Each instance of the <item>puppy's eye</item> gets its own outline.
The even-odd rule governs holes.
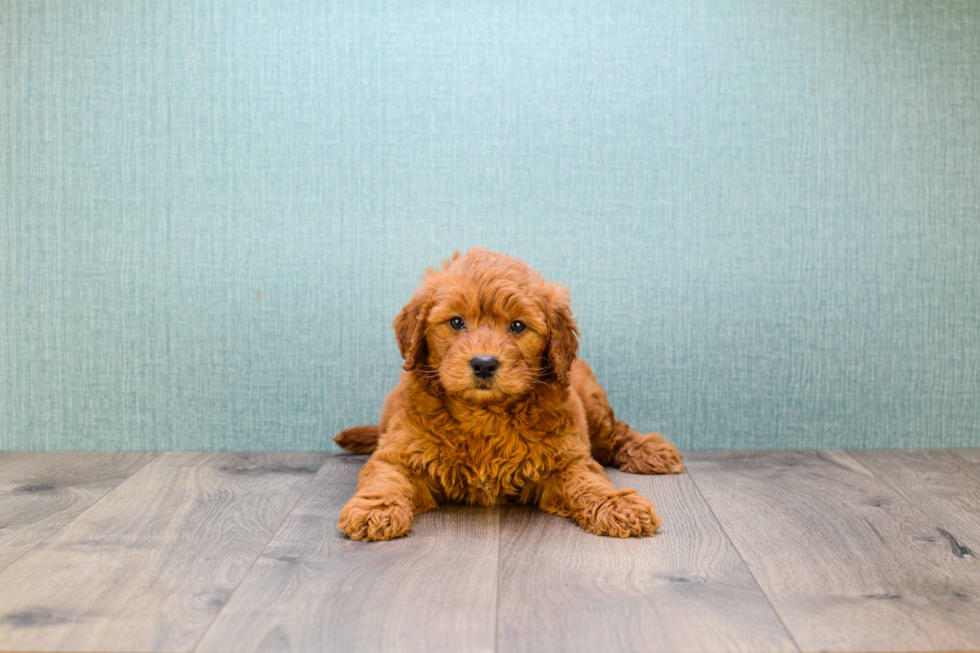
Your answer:
[[[449,320],[450,325],[453,329],[458,330],[465,328],[465,323],[463,319],[459,317],[454,317]]]
[[[515,320],[511,323],[510,327],[510,331],[514,333],[521,333],[526,329],[526,325],[520,321]]]

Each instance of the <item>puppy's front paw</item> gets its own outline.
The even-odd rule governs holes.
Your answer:
[[[616,537],[639,537],[652,535],[660,525],[662,520],[649,500],[634,490],[625,489],[600,500],[587,514],[581,525],[594,534]]]
[[[409,534],[411,529],[412,517],[412,510],[405,505],[384,503],[353,497],[341,512],[338,526],[351,540],[364,540],[373,541],[388,540]]]
[[[677,450],[675,446],[664,439],[661,435],[654,433],[649,433],[625,445],[617,456],[618,468],[625,472],[643,474],[672,474],[684,471],[681,454]]]

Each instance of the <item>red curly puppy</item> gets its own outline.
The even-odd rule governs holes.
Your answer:
[[[409,534],[414,515],[446,502],[485,506],[532,502],[548,513],[570,517],[591,533],[620,537],[652,535],[661,521],[650,501],[632,489],[617,489],[604,474],[603,463],[634,473],[676,473],[684,470],[677,449],[657,434],[640,434],[615,417],[604,391],[585,362],[577,359],[578,332],[570,310],[567,292],[517,259],[476,248],[461,257],[458,252],[439,270],[428,270],[419,291],[393,321],[406,372],[386,400],[380,425],[349,428],[334,438],[344,449],[373,454],[361,470],[356,493],[342,510],[338,526],[353,540],[385,540]]]

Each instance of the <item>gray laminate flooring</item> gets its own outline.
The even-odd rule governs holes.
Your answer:
[[[615,485],[639,489],[656,503],[665,523],[654,538],[622,540],[591,536],[569,521],[528,508],[444,508],[417,516],[411,537],[383,543],[351,542],[336,529],[338,512],[353,492],[364,456],[313,453],[0,453],[0,651],[503,651],[970,651],[980,647],[980,450],[925,451],[707,452],[686,454],[688,473],[674,476],[638,476],[607,470]]]

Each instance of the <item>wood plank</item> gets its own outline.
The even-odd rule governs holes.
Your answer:
[[[980,464],[980,448],[972,448],[968,449],[955,449],[949,450],[956,456],[966,461],[975,465]]]
[[[154,458],[157,454],[145,452],[6,452],[0,456],[0,572],[46,538],[67,524]]]
[[[884,451],[857,451],[848,453],[937,523],[936,533],[947,540],[951,551],[960,557],[971,556],[976,559],[980,554],[980,461],[972,462],[968,460],[970,452],[958,455],[954,450],[926,450],[912,451],[888,450]]]
[[[635,487],[653,501],[664,520],[659,533],[652,538],[632,539],[601,538],[588,533],[569,520],[547,515],[532,508],[513,508],[502,511],[498,642],[500,651],[794,651],[795,645],[687,475],[661,476],[632,475],[609,469],[609,476],[618,487]]]
[[[0,451],[0,475],[2,475],[4,467],[11,464],[19,459],[27,456],[34,452],[16,451]],[[35,452],[37,453],[42,453],[42,452]]]
[[[367,456],[338,455],[331,457],[200,644],[198,651],[491,651],[494,647],[498,529],[498,510],[491,508],[442,508],[416,516],[411,536],[387,542],[357,542],[348,540],[336,527],[340,510],[354,492],[358,473]]]
[[[172,453],[161,455],[108,494],[95,505],[0,574],[0,650],[191,651],[313,477],[326,455],[321,453]]]
[[[806,651],[855,651],[968,650],[980,648],[980,568],[974,558],[954,556],[947,541],[936,533],[938,524],[848,455],[841,452],[782,452],[700,452],[687,455],[685,462],[695,482],[797,643]]]

